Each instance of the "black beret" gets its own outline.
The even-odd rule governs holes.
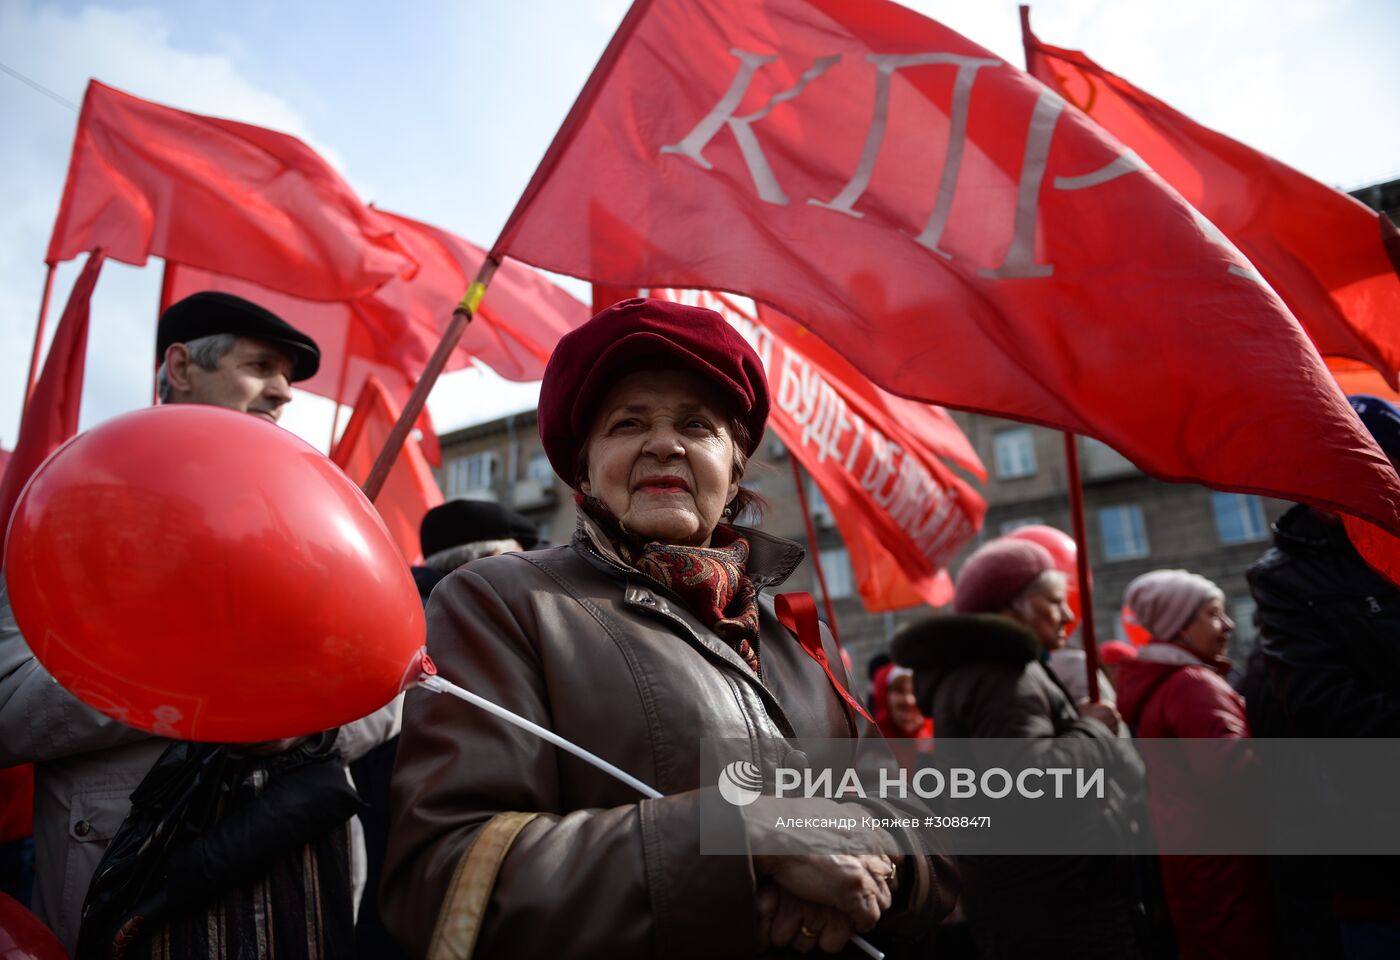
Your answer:
[[[539,543],[536,527],[529,519],[492,501],[459,499],[449,501],[431,509],[425,514],[420,524],[420,541],[423,554],[428,557],[443,550],[469,543],[507,539],[517,540],[527,550]]]
[[[224,333],[261,340],[286,348],[293,362],[292,382],[301,381],[312,377],[319,369],[320,351],[315,341],[265,308],[243,298],[223,292],[205,291],[190,295],[166,309],[159,320],[156,350],[156,362],[161,363],[170,344],[185,343],[205,337]]]

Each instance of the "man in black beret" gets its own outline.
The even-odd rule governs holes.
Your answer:
[[[254,414],[276,423],[285,404],[291,400],[290,384],[312,377],[319,367],[320,351],[313,340],[265,308],[233,294],[209,291],[192,294],[168,308],[160,319],[157,338],[158,394],[161,403],[201,403]]]
[[[528,518],[493,501],[458,499],[434,507],[425,514],[420,524],[420,542],[425,559],[422,566],[412,568],[424,604],[434,585],[461,565],[486,556],[531,549],[537,545],[539,539],[535,526]]]
[[[362,805],[345,778],[345,765],[398,733],[401,703],[398,699],[372,715],[321,735],[250,747],[179,743],[127,728],[76,700],[42,669],[18,631],[5,590],[0,589],[0,766],[33,761],[38,784],[34,818],[36,882],[34,908],[72,954],[82,926],[80,956],[109,955],[115,923],[123,922],[133,901],[148,906],[157,893],[162,909],[143,913],[144,936],[157,933],[168,955],[212,957],[253,955],[255,939],[276,926],[279,957],[346,956],[352,952],[354,905],[365,871],[359,824],[350,817]],[[261,306],[227,293],[201,292],[179,301],[162,314],[157,337],[158,387],[161,403],[199,403],[250,413],[276,423],[292,384],[315,374],[321,354],[313,340]],[[158,863],[147,858],[144,835],[156,818],[152,807],[131,810],[138,795],[154,803],[174,795],[158,788],[183,779],[197,769],[208,794],[241,798],[236,814],[204,822],[201,842],[216,843],[226,856],[195,861],[209,867],[218,880],[177,881],[172,859]],[[94,910],[84,914],[84,893]],[[95,873],[105,879],[88,887]],[[131,955],[147,948],[144,939]]]

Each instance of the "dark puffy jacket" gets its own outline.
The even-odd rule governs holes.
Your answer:
[[[1247,571],[1257,609],[1259,640],[1243,686],[1251,729],[1256,737],[1400,737],[1400,591],[1366,565],[1349,541],[1342,526],[1304,505],[1290,509],[1275,525],[1275,546]]]
[[[1241,687],[1254,737],[1364,738],[1400,736],[1400,590],[1370,568],[1354,548],[1340,523],[1304,505],[1296,505],[1274,523],[1274,546],[1247,571],[1256,606],[1259,638]],[[1337,914],[1393,921],[1400,913],[1400,872],[1394,857],[1340,857],[1332,858],[1284,858],[1275,866],[1280,915],[1291,917],[1287,956],[1330,957],[1342,954],[1335,924]]]

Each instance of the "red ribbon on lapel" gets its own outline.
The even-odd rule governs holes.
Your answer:
[[[775,611],[779,621],[784,627],[795,635],[804,651],[821,666],[834,689],[846,705],[854,728],[854,714],[858,714],[873,725],[874,721],[864,706],[841,683],[832,671],[822,643],[819,620],[815,603],[811,595],[804,591],[775,595]]]

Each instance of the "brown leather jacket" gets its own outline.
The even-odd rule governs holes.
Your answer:
[[[712,816],[717,787],[699,782],[701,738],[747,738],[765,756],[786,738],[879,735],[862,720],[856,732],[822,668],[775,619],[770,599],[761,598],[761,679],[668,592],[624,563],[590,522],[584,521],[569,546],[483,559],[457,571],[435,589],[428,610],[428,649],[444,677],[562,734],[663,792],[663,800],[639,800],[633,789],[462,701],[421,691],[409,693],[393,789],[393,824],[381,897],[386,924],[413,955],[462,956],[471,949],[457,934],[473,889],[490,894],[482,915],[477,955],[484,957],[750,957],[759,955],[754,873],[749,856],[701,855],[700,815]],[[871,937],[922,938],[952,906],[951,868],[943,858],[906,858],[900,915],[888,914]],[[760,590],[782,583],[804,556],[801,546],[747,529],[751,549],[748,571]],[[839,657],[829,635],[823,635],[828,658],[844,683]],[[504,858],[483,856],[480,848],[507,846]]]

